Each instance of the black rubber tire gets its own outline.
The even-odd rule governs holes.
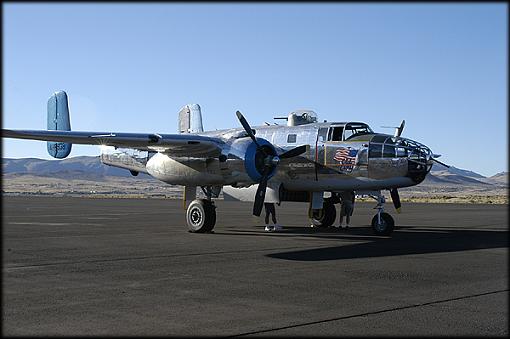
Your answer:
[[[206,212],[206,217],[208,217],[207,222],[208,226],[206,232],[210,232],[214,229],[216,221],[216,207],[211,201],[205,200]]]
[[[389,235],[393,232],[394,228],[394,220],[391,216],[390,214],[384,212],[382,213],[381,214],[381,224],[378,225],[378,219],[377,215],[374,216],[372,220],[372,228],[374,232],[376,235],[385,236]]]
[[[325,198],[323,205],[323,209],[314,211],[319,211],[314,214],[315,215],[311,215],[311,221],[314,226],[321,228],[326,228],[334,224],[336,217],[336,210],[335,206],[331,200]]]
[[[193,233],[203,233],[212,231],[215,225],[216,220],[216,216],[215,207],[211,202],[205,199],[198,199],[193,201],[192,201],[188,207],[186,214],[186,220],[189,231]]]

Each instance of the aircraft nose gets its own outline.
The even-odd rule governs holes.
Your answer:
[[[418,142],[413,140],[407,139],[406,143],[408,147],[408,176],[413,179],[416,183],[422,182],[430,171],[432,167],[433,159],[433,154],[430,148]]]

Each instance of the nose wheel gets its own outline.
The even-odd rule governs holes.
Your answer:
[[[377,209],[377,214],[373,217],[371,225],[373,230],[376,235],[385,236],[389,235],[393,232],[394,228],[394,220],[390,214],[384,212],[384,208],[385,198],[380,192],[378,196],[370,196],[378,201],[378,203],[375,209]]]
[[[375,234],[380,235],[387,235],[391,234],[394,228],[394,219],[388,213],[382,212],[383,213],[379,213],[373,217],[372,222],[372,227]]]

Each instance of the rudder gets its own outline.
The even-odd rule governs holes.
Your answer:
[[[65,91],[57,91],[48,99],[47,110],[47,129],[52,130],[71,131],[68,102],[68,98]],[[66,157],[71,153],[72,143],[54,142],[47,142],[47,148],[48,152],[52,157],[61,159]]]

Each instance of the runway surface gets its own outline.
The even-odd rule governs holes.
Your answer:
[[[194,234],[186,232],[182,202],[171,200],[103,199],[34,197],[3,197],[3,335],[143,335],[184,336],[211,335],[234,336],[353,336],[432,336],[475,335],[508,336],[508,205],[403,204],[403,214],[397,215],[389,203],[387,209],[395,218],[398,228],[391,237],[375,237],[368,225],[374,213],[372,203],[356,203],[353,228],[348,231],[318,230],[307,227],[306,204],[284,203],[276,210],[284,229],[282,233],[265,233],[261,220],[250,215],[252,205],[247,203],[217,201],[218,219],[214,234]]]

